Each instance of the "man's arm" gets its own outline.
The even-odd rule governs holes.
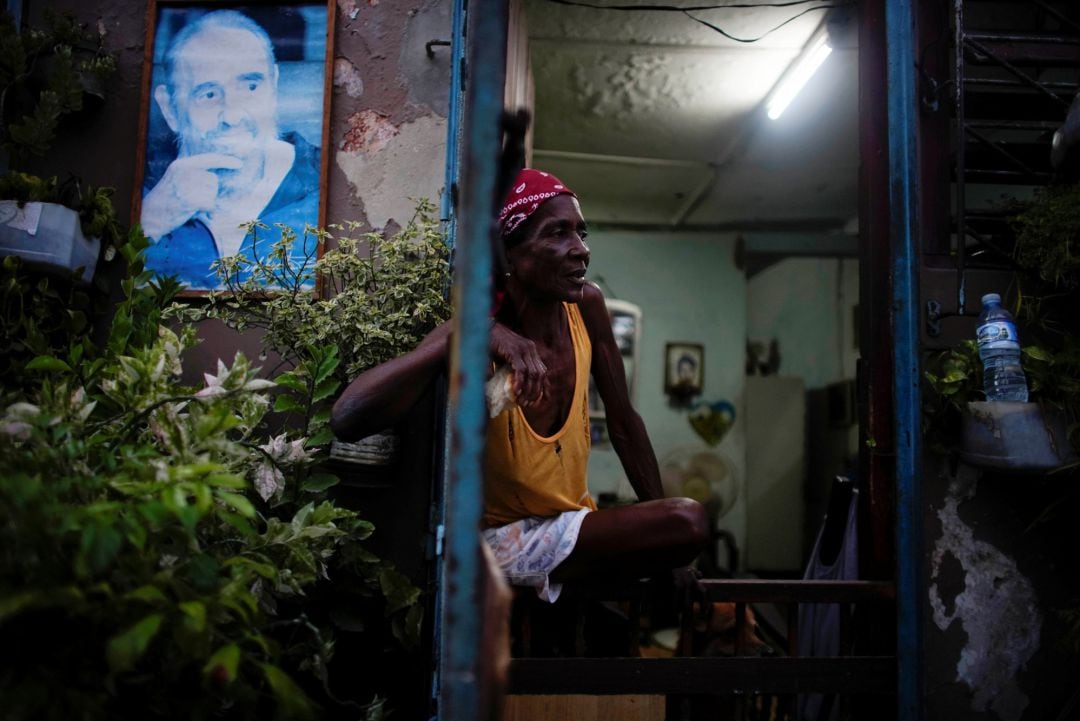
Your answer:
[[[623,362],[612,332],[610,319],[601,290],[591,283],[586,285],[580,307],[592,344],[592,373],[605,408],[607,425],[612,444],[639,499],[644,501],[664,498],[657,461],[643,422],[630,403]]]
[[[344,441],[356,440],[378,432],[399,422],[419,399],[435,376],[446,367],[449,353],[452,322],[448,321],[437,327],[412,351],[364,372],[351,383],[334,404],[330,424],[335,436]],[[545,367],[533,343],[499,323],[493,323],[489,344],[492,358],[511,367],[516,401],[526,407],[547,393],[548,384]]]
[[[445,368],[449,352],[451,321],[437,327],[413,350],[366,371],[352,381],[333,406],[330,425],[336,437],[345,441],[353,441],[371,435],[394,425],[402,419],[418,400],[438,373]]]

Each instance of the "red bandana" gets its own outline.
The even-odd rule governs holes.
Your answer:
[[[520,172],[505,200],[498,218],[503,239],[509,235],[547,200],[558,195],[567,194],[577,198],[576,194],[553,175],[542,171],[526,168]]]

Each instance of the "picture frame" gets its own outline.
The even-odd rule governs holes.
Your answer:
[[[665,347],[665,382],[664,389],[667,394],[683,398],[702,393],[704,375],[704,348],[701,344],[681,342],[668,342]]]
[[[289,262],[313,264],[322,252],[312,229],[325,226],[335,0],[220,2],[181,0],[149,0],[132,208],[132,224],[139,224],[151,242],[145,254],[145,269],[159,275],[175,275],[184,287],[183,296],[201,296],[224,287],[211,266],[221,258],[238,255],[249,260],[268,257],[274,244],[290,231],[295,237],[288,250]],[[303,286],[315,290],[314,274]]]

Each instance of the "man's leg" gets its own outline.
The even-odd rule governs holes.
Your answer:
[[[683,498],[670,498],[588,513],[584,518],[574,550],[551,574],[552,580],[558,582],[575,579],[636,578],[684,566],[692,562],[708,541],[710,532],[707,516],[702,505],[692,500]]]

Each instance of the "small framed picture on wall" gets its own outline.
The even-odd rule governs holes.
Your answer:
[[[700,344],[678,342],[666,344],[665,357],[665,393],[682,397],[700,394],[703,386],[704,358],[704,347]]]

